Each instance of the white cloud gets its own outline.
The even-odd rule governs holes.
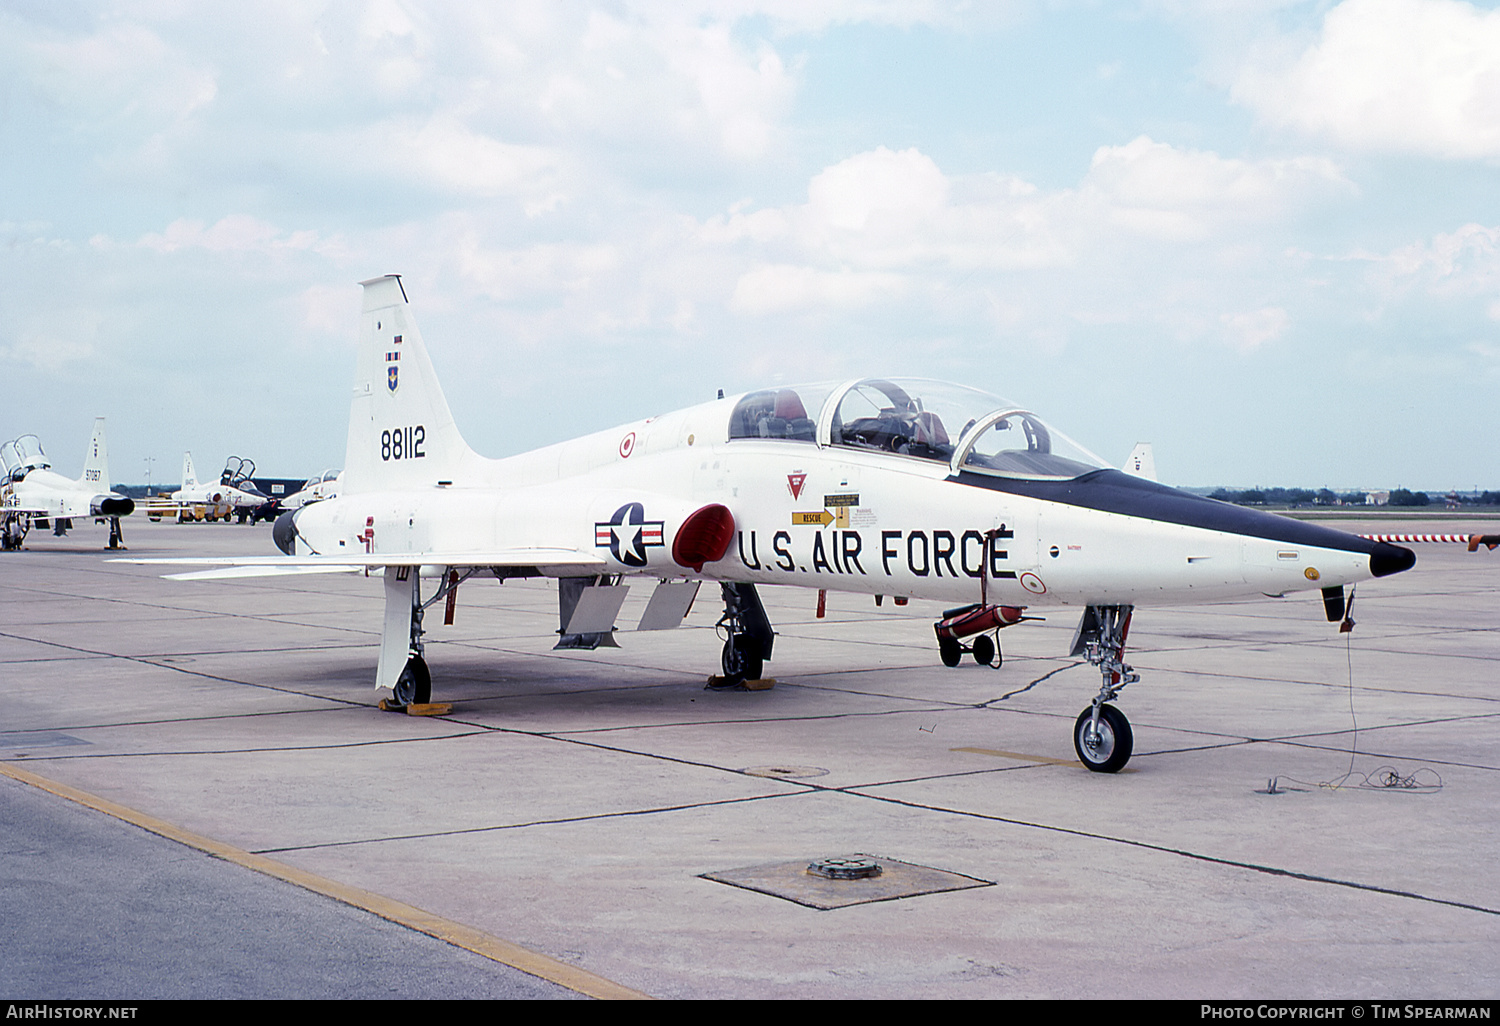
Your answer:
[[[1442,296],[1491,297],[1500,295],[1500,226],[1490,227],[1471,222],[1450,233],[1439,233],[1429,242],[1419,242],[1395,250],[1380,262],[1387,281],[1399,286],[1421,284],[1432,294]]]
[[[141,238],[140,246],[163,253],[172,253],[182,249],[200,249],[215,253],[268,253],[278,251],[315,249],[319,241],[315,232],[305,230],[284,233],[273,225],[247,215],[227,215],[208,227],[201,220],[175,219],[162,233],[149,233]]]
[[[752,269],[741,275],[735,286],[729,305],[732,312],[758,316],[802,310],[861,307],[897,299],[907,283],[900,275],[843,270],[832,272],[801,266],[771,265]]]
[[[1227,159],[1210,152],[1181,149],[1142,137],[1122,146],[1100,148],[1079,187],[1047,192],[1019,179],[987,174],[950,177],[917,148],[896,152],[882,147],[852,156],[810,178],[806,204],[749,211],[738,209],[703,224],[699,240],[707,247],[735,247],[754,265],[737,280],[730,309],[745,314],[780,312],[825,301],[841,307],[882,301],[899,285],[906,295],[948,293],[978,271],[1002,274],[1105,266],[1112,281],[1135,275],[1146,257],[1159,265],[1181,259],[1183,242],[1234,256],[1237,250],[1310,201],[1351,190],[1333,163],[1315,158],[1257,161]],[[1258,345],[1280,332],[1274,317],[1265,313],[1235,317],[1224,322],[1246,346]],[[1112,322],[1118,315],[1094,311],[1087,316]]]
[[[881,146],[874,151],[859,154],[823,171],[812,179],[808,187],[810,217],[831,229],[864,232],[877,219],[882,230],[908,233],[942,210],[948,199],[948,181],[932,160],[914,148],[895,153]]]
[[[52,100],[73,109],[110,111],[115,117],[142,117],[150,121],[175,120],[189,115],[214,101],[218,90],[216,79],[205,61],[193,59],[151,29],[135,23],[104,21],[97,33],[69,38],[42,33],[22,42],[22,51],[33,86]]]
[[[1236,222],[1255,222],[1282,215],[1295,204],[1353,187],[1330,160],[1309,157],[1254,162],[1220,157],[1216,153],[1181,149],[1141,136],[1125,145],[1100,147],[1094,154],[1083,191],[1097,195],[1112,223],[1128,231],[1165,240],[1203,240],[1223,225]]]
[[[1220,322],[1232,346],[1242,352],[1250,352],[1282,336],[1289,325],[1290,319],[1286,310],[1279,307],[1267,307],[1256,311],[1220,315]]]
[[[49,375],[58,375],[95,359],[98,354],[96,343],[104,316],[95,310],[84,308],[46,311],[32,319],[31,323],[21,325],[13,341],[8,345],[0,346],[0,360],[12,362]]]
[[[1346,0],[1326,14],[1318,40],[1298,53],[1287,53],[1284,45],[1262,53],[1244,68],[1231,94],[1237,101],[1250,107],[1267,123],[1333,139],[1355,148],[1420,154],[1449,159],[1500,158],[1500,11],[1484,11],[1456,0]]]

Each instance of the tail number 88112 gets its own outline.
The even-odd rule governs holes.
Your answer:
[[[425,441],[425,428],[422,424],[383,430],[381,436],[381,457],[383,461],[422,458],[427,456],[423,448]]]

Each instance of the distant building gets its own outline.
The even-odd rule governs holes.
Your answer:
[[[1390,490],[1379,490],[1366,493],[1365,505],[1370,505],[1383,506],[1388,504],[1390,497]]]

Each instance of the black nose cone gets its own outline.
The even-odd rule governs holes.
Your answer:
[[[1416,556],[1412,550],[1384,542],[1377,542],[1370,554],[1370,566],[1372,575],[1376,577],[1384,577],[1410,569],[1416,564]]]
[[[274,523],[272,531],[273,541],[282,552],[288,555],[295,555],[295,547],[296,529],[294,519],[296,511],[289,511],[280,515]]]

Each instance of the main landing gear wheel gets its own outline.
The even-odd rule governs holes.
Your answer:
[[[1091,771],[1105,773],[1117,772],[1128,762],[1133,750],[1133,733],[1126,717],[1115,707],[1104,703],[1100,709],[1097,734],[1093,729],[1093,707],[1085,708],[1076,721],[1074,735],[1075,749],[1081,762]]]
[[[726,641],[723,649],[721,663],[725,687],[735,687],[747,680],[761,679],[763,672],[763,660],[761,656],[746,650],[751,641],[742,635],[732,635]]]
[[[398,678],[393,689],[393,699],[397,705],[404,706],[429,703],[431,699],[431,680],[430,673],[424,659],[419,656],[412,656],[408,661]]]

